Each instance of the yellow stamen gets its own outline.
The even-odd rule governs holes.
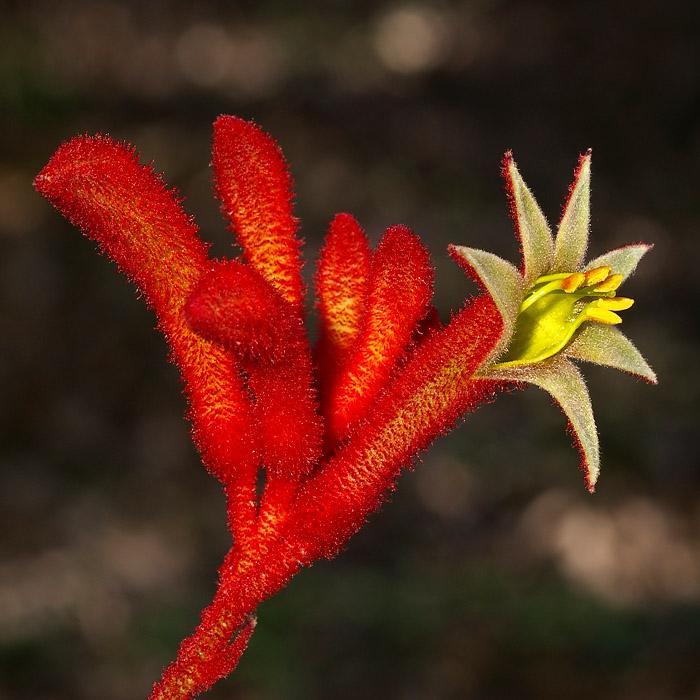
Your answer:
[[[607,325],[616,325],[622,323],[622,318],[611,310],[595,305],[597,302],[593,302],[584,310],[583,314],[587,320],[595,321]]]
[[[576,272],[565,278],[561,283],[561,287],[564,291],[568,293],[572,293],[581,287],[586,281],[586,275],[580,272]]]
[[[611,268],[608,266],[602,266],[590,270],[585,273],[586,282],[586,286],[590,286],[595,285],[607,279],[611,272]]]
[[[613,298],[601,299],[598,301],[599,305],[604,308],[615,311],[620,311],[629,309],[634,303],[634,299],[623,297],[611,297]]]
[[[623,274],[612,274],[604,281],[596,286],[593,291],[600,293],[605,292],[612,292],[618,289],[622,283],[624,279]]]

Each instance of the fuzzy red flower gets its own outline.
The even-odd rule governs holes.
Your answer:
[[[392,489],[402,469],[411,465],[417,453],[451,428],[462,415],[487,400],[504,381],[520,381],[500,368],[524,362],[548,338],[519,339],[516,315],[525,288],[522,275],[483,251],[454,247],[453,254],[469,273],[477,276],[488,293],[469,301],[443,328],[430,304],[433,274],[428,251],[405,226],[390,226],[373,252],[359,224],[349,214],[337,214],[330,226],[315,277],[321,329],[319,343],[313,354],[306,337],[298,223],[292,212],[291,177],[278,145],[256,125],[235,117],[221,116],[214,123],[213,167],[217,193],[244,254],[239,260],[212,261],[178,198],[149,167],[140,165],[133,149],[103,136],[80,136],[61,146],[35,180],[36,189],[98,245],[132,279],[155,312],[182,375],[189,401],[194,437],[208,469],[223,483],[233,544],[221,568],[218,590],[195,632],[182,643],[176,658],[153,688],[151,699],[192,698],[234,670],[254,631],[258,604],[278,592],[302,568],[322,557],[334,557]],[[530,267],[546,234],[530,235],[542,223],[514,171],[508,170],[512,206],[525,251],[525,279],[536,284],[524,303],[544,293]],[[568,294],[596,283],[593,294],[602,298],[610,285],[594,270],[572,280],[556,274],[557,288]],[[543,312],[544,325],[561,335],[562,329]],[[582,211],[580,188],[573,188],[571,201]],[[604,318],[599,303],[584,320]],[[259,498],[256,487],[261,470],[266,478]],[[552,353],[561,351],[568,337]]]

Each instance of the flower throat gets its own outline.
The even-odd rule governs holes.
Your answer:
[[[512,367],[538,363],[553,357],[569,345],[578,329],[587,321],[610,325],[622,324],[622,318],[615,312],[629,309],[635,301],[629,297],[616,297],[616,291],[623,281],[623,275],[614,273],[607,265],[584,272],[550,274],[539,277],[525,295],[519,310],[513,340],[506,354],[501,357],[494,367]]]

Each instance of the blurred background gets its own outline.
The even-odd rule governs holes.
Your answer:
[[[696,2],[588,2],[475,0],[467,2],[110,2],[92,0],[4,2],[0,31],[0,697],[4,700],[142,699],[214,593],[216,568],[228,546],[222,494],[202,468],[189,438],[179,381],[152,319],[127,282],[31,189],[32,178],[61,142],[79,132],[104,132],[130,142],[181,191],[217,256],[231,253],[231,241],[212,195],[209,156],[211,122],[221,112],[255,119],[279,141],[292,165],[310,280],[326,224],[337,210],[354,212],[375,242],[388,224],[405,223],[422,235],[437,267],[437,303],[445,319],[474,289],[445,255],[448,241],[483,247],[515,260],[517,251],[499,173],[500,157],[510,147],[549,218],[556,221],[579,152],[594,147],[592,255],[640,239],[656,246],[624,290],[638,302],[625,316],[625,328],[657,370],[662,384],[652,388],[614,371],[587,367],[603,448],[603,471],[596,496],[587,495],[561,414],[535,389],[500,397],[431,449],[382,510],[334,562],[318,564],[260,610],[260,624],[238,672],[207,696],[223,700],[422,698],[654,700],[700,698],[700,474],[697,457],[698,357],[700,94]]]

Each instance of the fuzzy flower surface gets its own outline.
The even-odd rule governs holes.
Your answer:
[[[502,166],[524,258],[521,270],[489,252],[453,245],[449,252],[486,292],[466,300],[444,325],[431,305],[434,273],[429,251],[414,232],[404,225],[389,226],[373,249],[360,223],[346,212],[331,219],[316,268],[313,289],[307,289],[302,275],[303,243],[294,211],[292,178],[280,146],[255,123],[223,114],[214,123],[211,163],[216,195],[242,254],[213,259],[178,194],[149,166],[141,164],[134,148],[103,135],[75,137],[60,147],[35,179],[35,187],[130,278],[153,311],[182,377],[194,439],[204,464],[223,487],[232,542],[219,570],[218,586],[196,629],[182,642],[175,657],[152,688],[149,700],[191,700],[234,671],[254,632],[262,604],[318,559],[335,557],[393,491],[400,476],[426,448],[508,384],[532,383],[548,391],[564,409],[582,453],[588,487],[592,490],[599,472],[598,440],[587,390],[572,360],[582,359],[622,369],[655,383],[655,375],[633,345],[615,327],[632,301],[615,293],[650,246],[639,244],[616,250],[585,264],[589,224],[590,153],[581,158],[556,239],[508,153]],[[305,302],[314,291],[320,326],[315,348],[309,341]]]
[[[522,264],[519,270],[509,262],[489,252],[462,246],[451,246],[450,253],[493,299],[503,319],[503,333],[476,374],[485,378],[532,384],[548,392],[564,412],[580,452],[587,487],[592,493],[600,473],[600,449],[591,400],[582,376],[572,360],[582,360],[622,370],[655,384],[657,380],[655,373],[632,342],[616,327],[623,322],[618,312],[630,309],[634,299],[617,295],[617,290],[635,270],[640,260],[652,246],[642,243],[625,246],[608,252],[590,261],[585,260],[589,241],[591,156],[590,150],[580,158],[555,237],[533,194],[521,177],[511,152],[505,153],[503,171],[513,219],[522,250]]]

